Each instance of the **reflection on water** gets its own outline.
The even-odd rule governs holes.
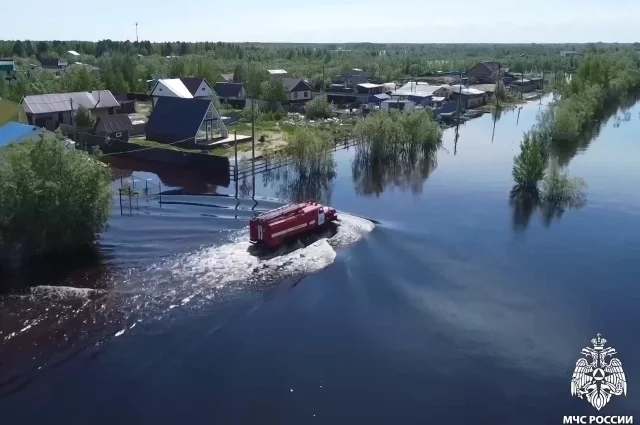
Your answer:
[[[374,195],[378,196],[387,189],[395,187],[403,190],[410,189],[413,194],[422,194],[424,183],[437,166],[437,148],[429,146],[422,146],[413,148],[394,155],[381,151],[372,143],[363,143],[355,146],[355,154],[352,164],[352,176],[356,192],[360,195]]]
[[[314,200],[326,205],[330,205],[333,183],[336,176],[336,164],[332,152],[306,161],[293,161],[293,163],[267,171],[263,175],[263,182],[264,184],[275,188],[276,197],[285,201],[298,202],[308,200]]]
[[[615,116],[612,128],[618,128],[622,122],[626,122],[630,121],[630,114],[627,110],[636,104],[638,99],[636,96],[630,96],[614,104],[606,104],[601,117],[586,126],[580,138],[572,141],[563,141],[560,143],[553,143],[551,148],[553,156],[557,157],[558,161],[561,166],[567,166],[574,157],[580,152],[586,151],[593,140],[597,139],[604,125],[608,123],[611,118]],[[617,116],[621,114],[621,119]]]
[[[230,183],[230,172],[229,168],[218,170],[180,167],[173,165],[118,156],[105,156],[105,161],[115,172],[113,173],[115,177],[130,177],[134,171],[140,172],[153,173],[160,179],[165,186],[176,187],[181,187],[185,192],[200,193],[215,193],[218,186],[228,187]]]

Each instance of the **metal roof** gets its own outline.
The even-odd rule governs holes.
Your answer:
[[[303,90],[307,90],[307,91],[311,90],[311,88],[307,82],[303,79],[297,78],[283,78],[282,83],[285,89],[289,92],[293,91],[298,88],[302,83],[304,86]]]
[[[383,86],[385,85],[381,84],[365,83],[364,83],[357,84],[357,85],[364,88],[372,88],[385,87]]]
[[[77,51],[71,50],[69,50],[68,53],[74,56],[80,56],[80,55]]]
[[[206,79],[199,77],[181,77],[180,79],[185,86],[194,97],[198,91],[198,89],[204,80],[206,83]],[[209,84],[208,81],[207,84]]]
[[[108,134],[126,131],[133,132],[133,127],[132,122],[127,114],[115,114],[99,118],[95,125],[96,130],[101,123],[105,131]]]
[[[171,143],[195,137],[202,123],[211,104],[211,100],[204,98],[159,97],[157,102],[150,116],[145,130],[147,139],[165,143]]]
[[[217,82],[214,86],[214,90],[218,96],[225,98],[226,97],[238,97],[242,93],[243,85],[242,83],[222,82]]]
[[[158,86],[161,86],[160,89],[164,87],[170,91],[176,96],[182,98],[193,98],[192,94],[180,78],[171,78],[167,79],[159,79],[157,85],[153,90],[152,95],[157,95],[163,96],[157,92]]]
[[[286,74],[287,72],[286,70],[282,69],[274,69],[272,70],[268,70],[268,73],[273,74],[271,75],[278,74]]]
[[[116,107],[121,106],[109,90],[98,90],[100,91],[47,94],[27,96],[20,102],[27,114],[40,114],[62,112],[77,110],[80,105],[88,109],[98,109]]]

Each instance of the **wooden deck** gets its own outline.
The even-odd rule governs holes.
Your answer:
[[[235,142],[242,143],[246,142],[251,141],[251,136],[241,135],[239,134],[235,136],[230,134],[227,138],[220,138],[212,140],[204,141],[197,141],[197,145],[201,146],[216,147],[216,146],[229,145],[233,146]]]

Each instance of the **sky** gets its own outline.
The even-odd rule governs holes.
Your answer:
[[[240,2],[213,0],[187,0],[182,3],[153,0],[58,0],[54,8],[49,0],[30,0],[26,9],[13,2],[13,7],[3,8],[3,23],[0,27],[0,39],[61,40],[136,40],[136,20],[140,39],[156,42],[171,41],[283,42],[316,43],[372,42],[377,43],[552,43],[617,42],[626,43],[640,41],[637,19],[640,15],[640,0],[538,0],[525,2],[509,0],[461,0],[440,3],[422,0],[407,0],[400,2],[373,0],[329,0],[325,1],[261,0],[244,0]]]

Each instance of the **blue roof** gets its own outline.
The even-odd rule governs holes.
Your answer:
[[[29,125],[16,122],[8,122],[1,126],[0,127],[0,148],[5,147],[12,142],[23,142],[32,139],[37,140],[42,133],[46,131],[45,129]]]
[[[145,130],[147,139],[164,143],[171,143],[195,137],[205,116],[211,102],[209,99],[197,98],[187,98],[159,97],[155,106],[154,106]]]

